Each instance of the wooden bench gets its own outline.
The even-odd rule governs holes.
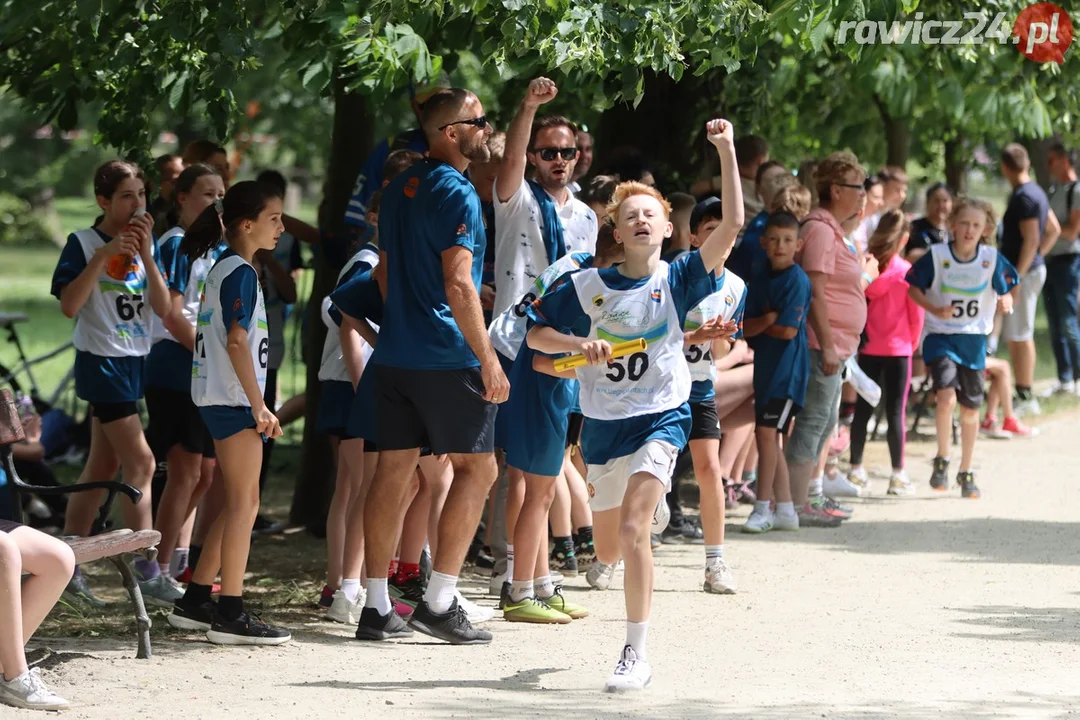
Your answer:
[[[142,493],[134,487],[115,481],[93,482],[57,487],[41,487],[24,484],[16,472],[10,444],[0,444],[0,462],[6,472],[14,506],[20,512],[21,505],[20,494],[64,495],[82,492],[104,490],[107,495],[92,526],[89,537],[62,537],[74,550],[76,562],[80,564],[108,559],[120,573],[135,610],[138,638],[137,659],[150,659],[152,652],[149,634],[151,623],[146,611],[139,586],[128,562],[128,555],[138,554],[151,561],[156,560],[160,533],[154,530],[133,531],[127,530],[104,531],[115,498],[118,493],[125,495],[135,504],[141,499]],[[4,407],[14,408],[10,393],[5,389],[0,394],[0,436],[7,438],[8,442],[21,440],[24,436],[22,427],[17,415]]]

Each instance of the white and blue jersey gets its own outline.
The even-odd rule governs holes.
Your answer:
[[[741,338],[746,292],[746,285],[740,277],[729,270],[722,269],[719,277],[710,275],[714,291],[687,313],[683,327],[686,332],[694,331],[715,318],[721,318],[724,322],[735,321],[738,327],[733,339]],[[684,355],[690,371],[692,386],[689,400],[690,404],[711,401],[715,398],[715,383],[717,372],[711,352],[712,341],[684,347]]]
[[[442,253],[459,246],[472,253],[472,279],[478,293],[481,281],[486,241],[479,197],[469,180],[451,165],[434,159],[425,159],[401,173],[383,191],[379,221],[380,249],[386,256],[386,297],[384,321],[381,325],[379,342],[372,359],[372,363],[408,369],[449,370],[479,367],[479,363],[454,320],[446,295]]]
[[[601,466],[616,458],[633,454],[651,440],[663,441],[677,448],[686,445],[691,419],[688,401],[691,387],[690,373],[682,354],[683,328],[687,313],[713,291],[712,282],[696,250],[669,264],[661,261],[653,275],[638,279],[624,277],[617,268],[582,270],[529,306],[529,316],[539,325],[550,326],[563,333],[615,343],[640,338],[647,340],[647,349],[612,361],[605,366],[589,366],[578,369],[580,407],[585,418],[581,441],[587,464]]]
[[[224,242],[192,262],[180,249],[184,234],[183,228],[175,227],[166,232],[158,242],[159,254],[159,266],[170,293],[178,293],[183,297],[182,315],[195,328],[206,277],[214,263],[227,248]],[[146,382],[148,386],[167,388],[188,393],[191,387],[192,352],[178,342],[162,322],[155,322],[152,335],[154,343],[147,361]]]
[[[94,404],[132,402],[142,397],[145,360],[151,349],[154,322],[149,304],[147,275],[141,255],[130,258],[124,278],[114,278],[107,273],[108,262],[102,269],[90,295],[76,316],[73,341],[76,351],[74,369],[77,396]],[[62,251],[52,279],[51,293],[59,300],[63,289],[84,271],[97,250],[113,239],[96,228],[92,228],[70,234]],[[157,262],[157,244],[153,248],[154,261]]]
[[[905,278],[910,286],[922,289],[932,305],[952,307],[952,316],[947,320],[926,312],[922,350],[924,360],[928,363],[940,357],[949,357],[959,365],[975,370],[984,370],[988,335],[992,332],[998,297],[1007,293],[1020,282],[1016,269],[994,247],[980,244],[972,260],[962,261],[955,256],[954,243],[932,245],[927,253],[915,262]]]
[[[330,317],[337,326],[341,324],[341,312],[358,319],[362,318],[375,325],[380,326],[379,347],[383,343],[381,327],[384,321],[384,303],[376,280],[370,269],[355,275],[330,294],[333,305],[329,311]],[[346,436],[358,437],[370,442],[377,442],[377,429],[375,420],[374,373],[369,362],[365,367],[355,392],[346,426]]]

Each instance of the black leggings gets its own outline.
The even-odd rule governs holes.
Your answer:
[[[886,434],[893,469],[904,468],[904,454],[906,430],[906,405],[910,382],[911,357],[888,357],[860,354],[858,360],[860,366],[867,375],[881,386],[886,411],[885,415],[888,425]],[[853,465],[862,465],[868,423],[875,410],[860,396],[857,402],[851,433],[850,460]]]

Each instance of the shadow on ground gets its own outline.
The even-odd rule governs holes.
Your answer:
[[[970,608],[950,608],[954,612],[975,616],[954,619],[959,623],[984,632],[960,632],[952,634],[958,637],[982,640],[1006,640],[1024,642],[1060,642],[1074,644],[1080,641],[1080,607],[1033,608],[1016,606],[979,606]]]

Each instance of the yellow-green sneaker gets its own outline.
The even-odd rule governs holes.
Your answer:
[[[503,616],[506,621],[542,624],[566,624],[571,622],[571,617],[549,606],[546,602],[530,596],[519,602],[508,602],[503,609]]]
[[[561,586],[556,586],[553,595],[541,600],[552,608],[568,616],[573,619],[581,619],[586,617],[590,614],[585,608],[576,605],[567,600],[563,594]]]

